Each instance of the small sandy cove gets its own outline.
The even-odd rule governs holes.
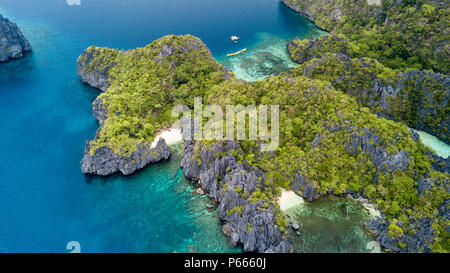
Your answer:
[[[304,203],[304,201],[302,197],[298,195],[293,191],[287,191],[283,189],[282,190],[281,196],[278,199],[278,204],[280,205],[280,209],[283,211],[293,207]]]
[[[151,147],[152,148],[156,147],[157,144],[160,138],[163,138],[166,142],[167,145],[170,145],[175,144],[182,141],[183,140],[182,136],[181,129],[174,129],[173,128],[163,131],[157,135],[154,141],[152,142]]]

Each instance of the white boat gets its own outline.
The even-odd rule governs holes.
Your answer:
[[[239,37],[234,35],[232,35],[231,38],[232,41],[237,42],[239,39]]]

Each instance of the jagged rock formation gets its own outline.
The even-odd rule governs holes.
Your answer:
[[[108,81],[108,74],[109,70],[117,64],[116,62],[111,62],[108,60],[114,60],[115,56],[120,53],[118,51],[105,48],[90,47],[83,52],[78,59],[77,64],[77,72],[80,76],[83,82],[95,88],[97,88],[104,92],[106,92],[110,85]]]
[[[362,0],[351,1],[339,0],[280,0],[290,8],[314,22],[317,26],[329,31],[334,35],[343,34],[361,48],[361,52],[372,58],[376,59],[385,65],[392,68],[400,68],[409,67],[429,69],[448,75],[450,65],[448,55],[450,16],[449,2],[432,0],[414,1],[395,1],[381,0],[379,5],[372,1]]]
[[[402,233],[401,228],[406,225],[399,221],[389,221],[385,217],[373,219],[365,223],[366,228],[372,231],[376,236],[377,242],[383,247],[392,251],[409,253],[422,252],[429,252],[434,239],[433,235],[436,230],[433,227],[433,220],[439,218],[447,222],[450,218],[450,201],[447,199],[439,206],[437,218],[424,218],[408,222],[408,228],[413,229],[415,233]],[[387,150],[383,148],[382,139],[374,132],[364,128],[362,133],[351,132],[349,141],[345,144],[347,152],[351,154],[367,154],[376,172],[374,176],[374,184],[378,184],[378,176],[384,173],[393,173],[397,170],[404,170],[410,165],[410,157],[407,151],[401,150],[392,155],[388,155]],[[309,201],[313,201],[323,196],[336,193],[332,190],[324,192],[318,190],[311,181],[299,172],[292,184],[292,189]],[[438,188],[444,188],[448,193],[450,190],[447,180],[436,180],[429,176],[419,180],[417,187],[418,196],[423,197]],[[440,172],[449,173],[450,160],[441,158],[431,153],[427,156],[434,158],[433,169]],[[347,193],[355,197],[359,197],[368,198],[363,192],[356,192],[348,189]],[[318,147],[323,136],[318,136],[312,142],[314,147]],[[335,132],[343,128],[333,128],[330,130]],[[400,230],[398,234],[393,233],[393,229]],[[414,141],[419,141],[418,136]]]
[[[252,104],[278,105],[280,110],[279,147],[273,152],[261,152],[258,141],[186,141],[186,153],[181,164],[187,177],[199,180],[201,187],[218,203],[220,218],[227,222],[222,231],[229,236],[231,245],[242,244],[246,251],[275,252],[291,252],[292,248],[286,233],[287,222],[275,201],[280,188],[291,188],[309,200],[328,194],[361,196],[374,203],[384,216],[388,229],[379,231],[393,240],[414,232],[417,227],[411,224],[423,220],[430,221],[433,230],[430,240],[424,237],[423,242],[429,243],[429,249],[423,247],[417,251],[448,249],[444,230],[449,222],[438,217],[437,209],[450,198],[445,184],[449,179],[448,173],[436,171],[443,162],[436,162],[426,155],[426,150],[415,135],[404,125],[376,116],[349,96],[330,85],[329,77],[323,70],[310,75],[301,68],[286,75],[276,76],[250,83],[239,81],[213,59],[210,52],[200,40],[189,35],[164,37],[143,48],[122,52],[108,49],[90,48],[93,57],[81,56],[79,62],[89,65],[85,71],[103,71],[107,68],[109,88],[93,103],[94,113],[101,126],[95,137],[86,150],[87,168],[98,174],[115,170],[130,173],[143,165],[129,169],[117,157],[126,158],[125,163],[133,162],[133,156],[140,158],[140,145],[153,138],[156,131],[166,126],[173,106],[182,103],[188,109],[193,107],[194,97],[201,97],[204,103],[221,105]],[[397,247],[411,251],[413,243],[398,241]],[[363,68],[358,76],[368,74]]]
[[[448,103],[450,96],[450,78],[443,74],[425,71],[411,70],[391,70],[372,59],[363,58],[364,52],[343,35],[328,35],[312,41],[294,39],[286,46],[292,60],[302,65],[290,72],[288,76],[301,75],[311,78],[329,81],[332,86],[354,96],[360,104],[369,107],[380,116],[405,123],[409,126],[437,136],[447,143],[450,142],[448,130],[450,126]],[[435,243],[433,234],[440,232],[445,233],[449,230],[440,230],[435,224],[437,218],[444,223],[450,219],[449,200],[444,198],[438,209],[438,214],[432,217],[410,220],[406,223],[399,221],[390,221],[385,218],[371,220],[366,223],[366,227],[374,232],[380,245],[391,250],[401,252],[430,252]],[[351,139],[346,148],[349,153],[367,152],[376,170],[375,181],[377,183],[378,176],[387,171],[391,173],[405,168],[409,165],[410,157],[406,151],[399,151],[389,157],[384,149],[373,144],[379,143],[380,138],[364,128],[365,133],[361,135],[351,132]],[[352,4],[337,7],[328,18],[323,12],[329,9],[339,1],[331,1],[326,5],[318,6],[310,1],[287,0],[282,2],[301,4],[291,7],[335,33],[339,33],[341,17],[337,18],[333,14],[348,15],[348,10],[344,11],[346,7],[352,7]],[[426,176],[417,182],[418,198],[423,198],[427,194],[434,194],[435,189],[444,189],[449,193],[448,179],[438,180]],[[299,173],[293,184],[294,190],[302,190],[305,198],[312,200],[330,192],[320,192]],[[432,159],[432,170],[449,174],[449,161],[427,152],[427,156]],[[362,12],[368,16],[381,17],[380,7],[375,6],[355,12]],[[320,136],[313,140],[313,145],[320,145]],[[419,141],[419,136],[412,132],[412,139]],[[403,229],[414,230],[414,232],[403,233]],[[313,14],[321,14],[318,20]],[[351,190],[349,194],[356,195]],[[438,251],[446,251],[438,248]]]
[[[432,164],[433,169],[437,171],[446,173],[450,173],[450,157],[448,157],[445,159],[429,152],[426,154],[433,159],[433,166]]]
[[[272,252],[281,253],[292,252],[292,246],[289,240],[285,238],[285,234],[277,224],[277,212],[273,205],[267,200],[260,199],[255,202],[249,197],[259,190],[264,191],[265,174],[261,171],[255,169],[248,165],[238,163],[231,153],[239,149],[239,145],[233,141],[217,142],[209,147],[197,141],[185,141],[185,154],[181,164],[184,173],[187,178],[199,180],[200,184],[209,194],[210,198],[219,203],[218,209],[220,218],[227,223],[223,227],[223,233],[230,237],[230,244],[234,246],[239,243],[243,245],[245,251],[256,252]],[[223,153],[225,156],[216,156]]]
[[[23,35],[17,25],[1,15],[0,16],[0,62],[6,61],[10,59],[18,58],[22,57],[24,53],[31,50],[31,46],[27,39]]]
[[[92,151],[90,147],[89,141],[86,141],[84,155],[81,164],[82,173],[103,176],[108,176],[119,172],[124,175],[129,175],[145,167],[149,164],[163,160],[167,160],[170,156],[170,150],[164,139],[160,138],[155,147],[152,148],[149,142],[140,142],[136,150],[130,155],[122,155],[115,153],[109,146],[102,146]],[[104,123],[108,116],[107,108],[102,105],[103,99],[100,97],[93,102],[93,113],[100,125],[100,127],[97,131],[94,141],[97,139]]]
[[[405,234],[401,232],[400,234],[393,234],[395,229],[401,228],[406,224],[402,222],[390,222],[383,219],[373,219],[365,223],[365,226],[377,235],[377,240],[383,247],[394,251],[406,253],[429,252],[431,251],[430,247],[433,242],[433,233],[436,231],[431,218],[425,218],[415,221],[409,222],[408,225],[413,227],[416,233],[411,233]],[[450,218],[450,200],[445,200],[439,207],[437,216],[444,221],[448,221]],[[432,190],[431,184],[434,182],[429,179],[424,179],[419,182],[419,195],[423,195],[427,191]],[[445,185],[435,185],[439,187],[445,187],[448,189],[449,186],[447,182]],[[439,232],[448,233],[448,227],[447,230],[443,230]]]
[[[86,143],[84,156],[81,162],[82,173],[103,176],[107,176],[119,172],[125,175],[129,175],[147,166],[148,164],[160,161],[164,159],[168,159],[170,155],[170,150],[164,139],[162,137],[158,142],[154,149],[150,147],[149,143],[142,142],[130,156],[121,156],[115,153],[107,146],[103,146],[95,150],[93,154],[90,153],[90,147],[89,142]]]
[[[192,101],[188,96],[195,96],[195,90],[210,88],[214,82],[232,81],[235,77],[231,72],[217,63],[213,58],[208,48],[197,38],[190,35],[182,36],[164,36],[143,48],[125,51],[91,46],[80,55],[77,62],[77,70],[83,82],[104,91],[93,103],[93,113],[100,125],[95,138],[86,144],[84,157],[81,163],[82,171],[89,174],[102,175],[108,175],[118,172],[127,175],[145,167],[149,164],[169,157],[169,149],[164,141],[160,141],[154,149],[150,147],[151,140],[155,138],[157,132],[166,128],[172,123],[167,117],[174,99]],[[130,77],[135,80],[129,82]]]
[[[355,132],[350,132],[350,138],[345,144],[345,148],[348,153],[357,155],[362,153],[367,154],[376,172],[374,179],[375,184],[380,172],[388,172],[392,173],[396,170],[404,170],[408,167],[410,159],[408,152],[404,150],[401,150],[390,156],[382,146],[382,139],[374,132],[364,127],[361,133]],[[330,191],[322,192],[315,188],[312,182],[307,179],[300,171],[293,181],[292,189],[309,201],[313,201],[325,195],[334,194],[334,191]],[[312,146],[316,147],[320,146],[320,140],[323,136],[319,134],[312,142]],[[344,128],[334,128],[329,131],[333,133]],[[347,194],[355,194],[355,191],[348,190]]]
[[[403,122],[409,126],[435,135],[447,143],[450,143],[449,131],[450,125],[448,103],[450,96],[450,77],[437,73],[413,70],[403,71],[390,70],[372,59],[360,58],[350,58],[359,55],[352,51],[351,45],[341,37],[327,36],[313,41],[307,41],[295,40],[290,42],[287,47],[292,59],[302,65],[290,73],[294,75],[299,74],[316,79],[328,80],[336,88],[356,97],[360,104],[371,108],[374,112],[383,117]]]
[[[346,55],[350,57],[356,57],[350,45],[350,42],[342,36],[326,35],[313,40],[302,40],[297,38],[292,40],[287,44],[286,48],[292,60],[298,64],[302,64],[316,58],[320,58],[325,55],[329,53],[333,53],[339,55]]]
[[[332,32],[340,23],[344,22],[344,16],[352,18],[357,18],[361,17],[370,18],[379,18],[382,14],[382,7],[377,5],[369,5],[366,0],[359,0],[348,2],[349,1],[335,0],[330,1],[328,0],[280,0],[288,7],[312,21],[319,27]]]

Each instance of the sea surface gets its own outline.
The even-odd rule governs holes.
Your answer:
[[[439,156],[446,159],[450,156],[450,145],[447,144],[439,139],[435,136],[429,134],[423,131],[414,130],[415,132],[419,134],[422,143],[430,148]]]
[[[289,221],[293,224],[299,224],[298,234],[292,230],[290,230],[295,252],[304,253],[360,253],[381,252],[379,245],[364,227],[364,223],[372,217],[363,207],[359,202],[350,197],[325,196],[313,202],[305,202],[289,209],[285,212],[289,217]]]
[[[90,45],[127,49],[144,46],[167,34],[191,34],[201,38],[220,62],[229,67],[242,79],[255,80],[285,71],[294,66],[284,50],[288,40],[297,37],[316,37],[323,34],[309,22],[275,0],[126,0],[80,0],[81,5],[68,5],[76,0],[0,0],[0,14],[16,22],[32,45],[33,51],[21,59],[0,64],[0,252],[70,252],[69,242],[74,241],[85,252],[241,252],[241,248],[230,248],[226,237],[220,232],[221,224],[215,211],[207,210],[208,198],[194,194],[195,185],[185,179],[179,166],[182,150],[181,145],[171,147],[174,153],[169,161],[153,165],[130,177],[116,176],[105,178],[83,176],[80,167],[80,161],[83,155],[85,141],[93,138],[98,125],[92,114],[92,102],[99,95],[99,91],[83,84],[76,72],[76,61],[81,52]],[[244,53],[228,59],[225,55],[243,49],[249,49]],[[240,36],[239,42],[235,43],[230,40],[231,35]]]

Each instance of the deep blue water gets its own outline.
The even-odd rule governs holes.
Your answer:
[[[80,166],[85,141],[93,138],[97,125],[92,115],[91,104],[99,92],[82,84],[76,73],[76,61],[79,54],[90,45],[127,49],[143,46],[164,35],[189,33],[201,37],[217,58],[239,47],[251,46],[258,42],[258,33],[268,33],[285,39],[308,33],[310,27],[305,20],[290,11],[275,0],[147,0],[81,0],[81,6],[68,6],[65,0],[0,0],[0,13],[16,22],[32,44],[33,52],[22,59],[0,64],[0,252],[68,252],[65,245],[70,241],[79,241],[83,252],[148,252],[191,251],[211,252],[240,251],[228,247],[226,237],[220,233],[220,223],[216,214],[205,209],[207,198],[193,195],[191,185],[183,178],[179,165],[179,155],[164,163],[154,165],[131,177],[87,178],[81,173]],[[228,39],[233,33],[242,39],[237,46]]]

